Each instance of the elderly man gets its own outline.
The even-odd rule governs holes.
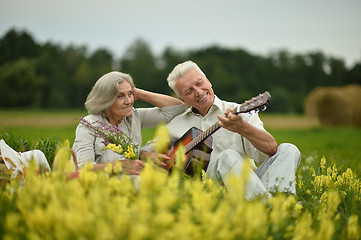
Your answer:
[[[207,169],[207,173],[210,178],[221,182],[225,184],[226,188],[229,188],[228,177],[233,174],[241,175],[245,161],[249,159],[256,161],[260,165],[251,172],[246,187],[246,198],[250,199],[260,195],[267,195],[271,192],[279,191],[284,192],[296,193],[295,182],[295,173],[300,162],[301,155],[296,146],[288,143],[283,143],[278,146],[273,136],[263,128],[263,123],[256,112],[248,113],[242,113],[238,115],[233,114],[232,110],[240,104],[220,100],[215,94],[212,88],[212,84],[195,62],[187,61],[177,65],[169,75],[167,80],[169,85],[175,92],[181,100],[190,106],[187,110],[177,116],[171,121],[168,124],[172,140],[176,140],[182,137],[191,127],[196,127],[204,131],[218,121],[221,128],[213,134],[212,150],[209,164]],[[145,146],[147,151],[152,151],[152,142]]]

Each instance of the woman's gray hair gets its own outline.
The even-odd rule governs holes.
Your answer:
[[[206,77],[206,76],[202,71],[197,64],[192,61],[188,60],[189,61],[186,61],[177,65],[168,76],[167,81],[170,88],[179,96],[179,94],[176,88],[176,81],[181,77],[187,73],[190,69],[194,69],[198,71],[203,75]]]
[[[85,104],[85,106],[89,114],[98,114],[106,116],[106,111],[115,101],[117,97],[118,93],[118,84],[124,82],[122,81],[127,81],[131,87],[134,87],[134,83],[132,77],[128,74],[114,71],[106,74],[99,78],[88,95]]]

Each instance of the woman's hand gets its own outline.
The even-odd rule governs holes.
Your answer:
[[[141,153],[142,159],[146,160],[147,159],[151,159],[155,165],[159,167],[164,168],[166,167],[166,163],[163,162],[165,161],[169,161],[170,158],[167,155],[155,152],[151,152],[143,151]]]
[[[142,171],[145,165],[145,163],[140,160],[136,160],[138,159],[134,160],[118,160],[120,161],[122,165],[122,169],[124,173],[131,175],[139,175]]]
[[[132,87],[132,91],[134,99],[134,101],[137,100],[141,99],[139,97],[139,89],[135,88],[137,87]]]

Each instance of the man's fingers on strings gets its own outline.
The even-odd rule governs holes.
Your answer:
[[[232,110],[231,108],[227,108],[227,109],[224,114],[226,116],[233,111]]]

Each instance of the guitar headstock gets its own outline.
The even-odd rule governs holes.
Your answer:
[[[263,110],[263,109],[270,100],[271,98],[270,92],[266,91],[264,93],[257,95],[259,96],[254,97],[251,99],[246,101],[234,109],[233,113],[236,114],[249,112],[253,110]]]

